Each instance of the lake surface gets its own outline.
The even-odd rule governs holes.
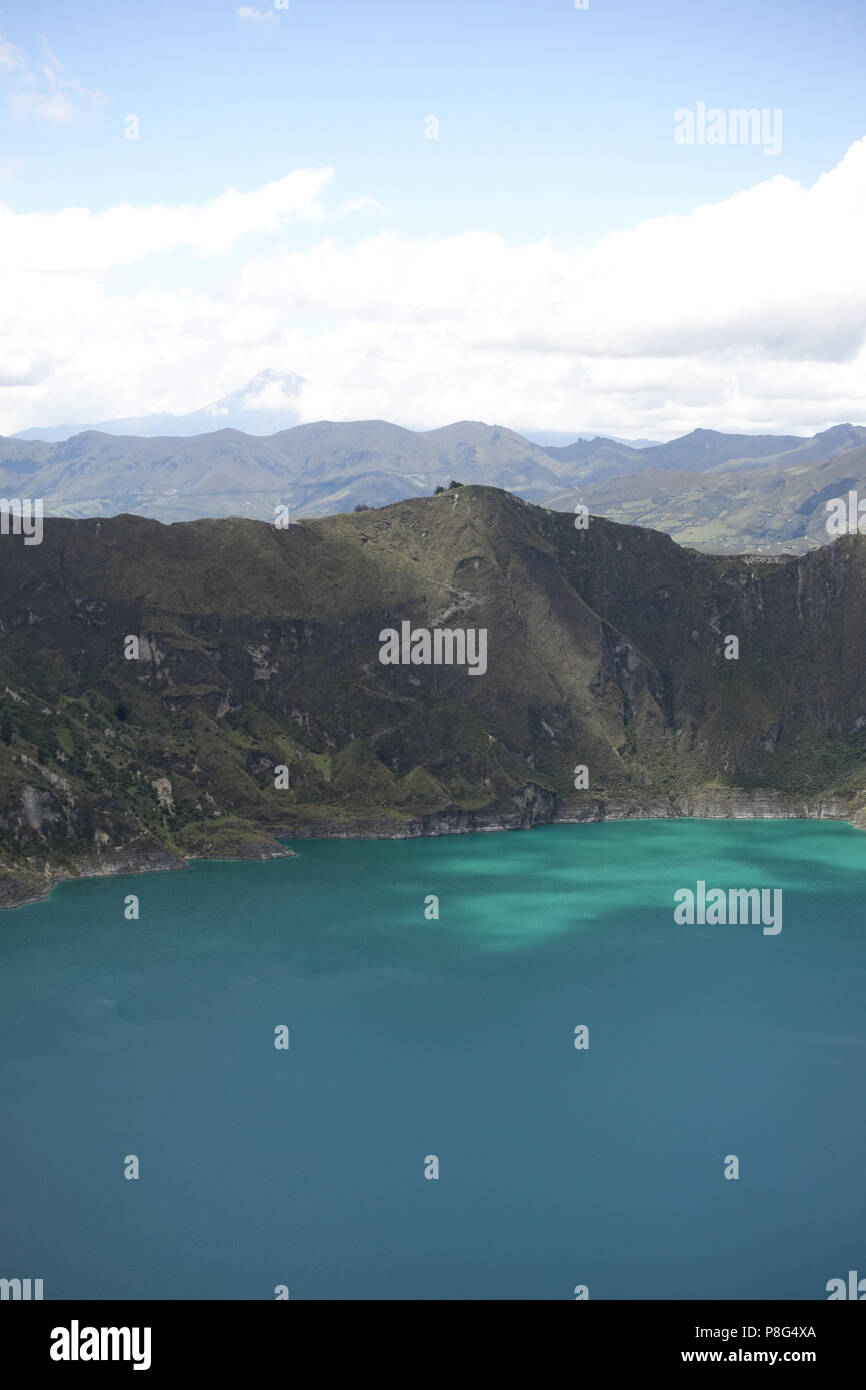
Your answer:
[[[825,1299],[827,1280],[866,1267],[866,836],[839,822],[658,821],[574,826],[407,841],[296,841],[297,858],[259,864],[198,862],[186,872],[63,883],[47,901],[0,915],[0,1276],[43,1278],[45,1298],[270,1298],[284,1284],[293,1299],[571,1299],[578,1284],[594,1299],[730,1298]],[[715,888],[782,888],[784,927],[676,925],[673,893],[700,880]],[[124,920],[124,897],[140,896],[140,921]],[[140,1179],[123,1178],[126,1156],[138,1155]],[[440,920],[425,919],[425,898],[438,894]],[[727,1155],[739,1158],[739,1180],[724,1178]],[[289,1027],[290,1049],[274,1049],[278,1026]],[[589,1027],[589,1050],[573,1046],[578,1025]],[[425,1179],[425,1159],[438,1157],[439,1179]]]

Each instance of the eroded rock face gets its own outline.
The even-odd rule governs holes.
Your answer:
[[[21,816],[24,825],[35,831],[41,831],[45,823],[61,819],[60,811],[55,808],[55,804],[53,799],[49,794],[31,786],[25,786],[22,791],[20,800]]]
[[[666,536],[593,518],[587,529],[492,489],[471,487],[454,497],[429,498],[281,529],[233,519],[165,527],[130,515],[96,522],[47,520],[41,546],[0,545],[0,867],[8,873],[106,871],[136,845],[174,865],[195,854],[259,856],[277,851],[274,834],[416,835],[643,816],[847,816],[866,826],[866,646],[860,637],[866,590],[866,542],[855,536],[787,564],[704,556],[680,549]],[[474,678],[455,665],[380,663],[380,633],[405,623],[430,630],[442,621],[487,632],[487,670]],[[138,659],[123,655],[128,635],[138,636]],[[578,790],[576,766],[587,768],[588,782]],[[725,655],[736,636],[738,659]]]
[[[170,815],[174,815],[175,811],[171,780],[166,777],[162,777],[155,780],[153,784],[157,799],[160,809]]]

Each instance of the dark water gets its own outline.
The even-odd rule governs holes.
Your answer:
[[[197,863],[188,872],[63,884],[47,901],[0,916],[0,1276],[44,1278],[45,1298],[272,1298],[279,1284],[295,1299],[569,1299],[585,1283],[591,1299],[702,1298],[825,1299],[828,1279],[866,1268],[866,926],[866,836],[840,823],[683,821],[593,825],[399,842],[297,842],[298,858],[262,864]],[[770,937],[759,926],[676,926],[672,895],[701,878],[711,887],[783,888],[783,931]],[[140,895],[141,920],[124,920],[125,894]],[[426,895],[439,895],[440,920],[425,920]],[[274,1049],[274,1029],[289,1026],[290,1050]],[[140,1180],[124,1179],[124,1159],[139,1156]],[[722,1176],[727,1154],[739,1157],[739,1180]],[[588,1051],[572,1045],[579,1024],[590,1027]],[[426,1156],[439,1157],[439,1180],[424,1179]]]

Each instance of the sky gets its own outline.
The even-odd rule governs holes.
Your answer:
[[[627,0],[502,0],[280,1],[247,5],[201,0],[59,4],[30,1],[0,5],[0,435],[42,425],[195,410],[270,371],[259,406],[290,411],[297,420],[383,418],[417,429],[473,418],[535,434],[594,430],[623,437],[667,438],[696,428],[806,434],[842,421],[866,422],[866,6],[765,0],[720,4]],[[756,110],[755,127],[728,112]]]

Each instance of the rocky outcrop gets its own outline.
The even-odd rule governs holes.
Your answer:
[[[677,798],[678,813],[688,817],[719,819],[846,819],[850,811],[850,803],[839,797],[797,798],[769,790],[763,791],[727,788],[723,789],[711,789]]]

